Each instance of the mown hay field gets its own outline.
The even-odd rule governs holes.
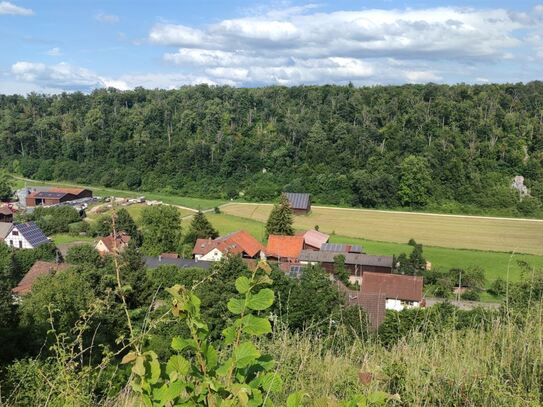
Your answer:
[[[295,225],[296,229],[309,229],[318,225],[321,231],[349,237],[396,243],[405,243],[412,238],[425,245],[449,248],[522,253],[543,255],[543,221],[532,220],[492,218],[411,213],[325,207],[314,207],[309,215],[295,216]],[[265,222],[273,206],[264,204],[241,204],[235,203],[223,206],[222,211],[227,214]]]

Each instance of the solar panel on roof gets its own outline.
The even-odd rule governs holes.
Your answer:
[[[294,209],[308,209],[309,207],[310,198],[310,194],[304,193],[286,193],[287,199],[289,200],[290,206]]]
[[[49,243],[49,239],[47,237],[37,225],[33,222],[29,222],[25,224],[21,224],[15,225],[20,233],[34,248],[46,243]]]

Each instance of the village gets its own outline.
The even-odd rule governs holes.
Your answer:
[[[191,268],[209,269],[213,264],[228,256],[239,256],[253,270],[260,260],[264,260],[277,267],[291,278],[299,278],[305,267],[318,266],[325,270],[344,296],[347,304],[361,307],[367,315],[369,326],[375,329],[383,322],[386,310],[400,311],[404,309],[422,307],[426,304],[423,292],[423,277],[397,274],[395,261],[392,256],[368,255],[361,245],[330,243],[328,234],[312,229],[291,235],[270,234],[265,244],[243,229],[213,238],[197,238],[190,257],[183,257],[177,252],[168,252],[155,256],[144,256],[145,266],[150,269],[165,265],[172,265],[182,269]],[[16,220],[19,214],[33,211],[41,207],[71,206],[79,211],[83,211],[98,200],[88,188],[26,187],[16,193],[18,200],[3,205],[0,209],[0,239],[8,246],[16,250],[34,249],[52,242],[34,221],[19,224]],[[39,260],[35,263],[12,291],[15,300],[31,292],[33,283],[40,277],[61,272],[69,266],[64,260],[62,253],[58,251],[57,260],[53,262]],[[127,248],[132,237],[123,231],[118,233],[114,232],[108,235],[97,237],[93,245],[101,257],[118,254]],[[294,216],[303,216],[311,212],[311,195],[304,193],[284,193]],[[130,201],[124,200],[126,204],[146,202],[143,198]],[[349,278],[343,281],[337,277],[342,272]],[[157,202],[147,202],[149,206]]]

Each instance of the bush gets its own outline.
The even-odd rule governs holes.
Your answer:
[[[461,294],[461,299],[469,301],[479,301],[480,299],[480,291],[475,289],[469,289],[467,290]]]
[[[84,221],[79,221],[81,222],[72,223],[68,225],[68,230],[70,235],[75,236],[77,236],[85,234],[90,230],[90,225],[88,222]]]
[[[489,289],[487,290],[491,295],[498,296],[502,296],[506,294],[507,285],[506,281],[500,278],[494,280],[491,285]]]

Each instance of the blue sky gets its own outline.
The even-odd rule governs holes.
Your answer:
[[[126,90],[140,85],[147,88],[174,88],[188,84],[204,83],[237,86],[293,85],[330,83],[364,85],[414,83],[457,83],[522,82],[543,79],[543,1],[406,1],[386,0],[376,1],[330,0],[310,2],[277,0],[268,2],[243,0],[218,1],[160,0],[149,1],[57,0],[0,0],[0,93],[57,92],[79,90],[88,92],[95,88],[111,86]]]

